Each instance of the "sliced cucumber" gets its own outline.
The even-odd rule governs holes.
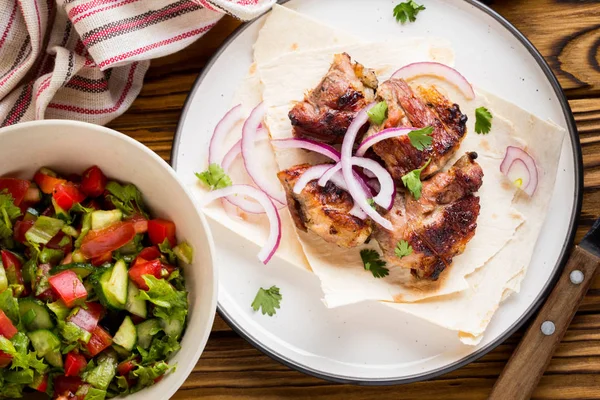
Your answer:
[[[154,336],[162,329],[158,320],[159,319],[150,319],[141,323],[136,326],[137,332],[138,341],[138,345],[144,349],[148,349]]]
[[[105,306],[114,309],[124,309],[127,302],[128,286],[128,281],[129,281],[126,263],[122,260],[118,260],[114,267],[107,269],[99,278],[95,287],[95,292],[97,293],[100,300]]]
[[[166,321],[161,319],[160,322],[161,326],[166,334],[171,337],[173,337],[178,338],[181,334],[183,330],[183,324],[181,321],[177,320]]]
[[[91,214],[91,229],[96,230],[105,228],[121,220],[123,216],[122,212],[117,209],[113,210],[107,210],[109,211],[101,210],[93,211]]]
[[[32,311],[35,313],[35,318],[29,323],[24,323],[25,327],[28,331],[32,331],[42,329],[50,329],[54,328],[54,324],[49,312],[44,303],[36,299],[30,298],[19,299],[19,312],[22,318],[27,312]]]
[[[130,282],[128,286],[128,290],[127,301],[125,308],[131,313],[140,317],[145,318],[147,317],[147,313],[146,300],[142,299],[138,299],[137,296],[139,294],[139,290],[136,285]]]
[[[77,274],[81,279],[83,279],[90,275],[90,274],[96,270],[91,264],[78,262],[68,263],[70,264],[59,265],[54,267],[50,270],[50,274],[54,275],[66,270],[71,270]]]
[[[61,342],[57,336],[48,330],[40,329],[27,334],[31,341],[33,346],[36,351],[38,356],[44,357],[49,364],[56,367],[62,368],[63,364],[60,349]]]
[[[127,350],[132,351],[135,346],[137,342],[137,333],[136,328],[129,316],[126,316],[114,337],[113,338],[113,342]]]

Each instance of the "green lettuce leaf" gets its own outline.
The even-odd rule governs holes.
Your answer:
[[[135,214],[138,211],[147,218],[148,216],[145,209],[142,193],[138,190],[136,186],[132,184],[128,184],[124,186],[114,181],[109,181],[106,186],[106,190],[111,194],[107,196],[108,200],[112,202],[114,206],[128,216]]]
[[[13,290],[4,290],[0,295],[0,308],[7,316],[13,323],[17,328],[20,323],[20,316],[18,303],[17,299],[13,297]]]
[[[132,390],[132,393],[154,384],[154,380],[159,377],[170,371],[175,369],[175,366],[169,366],[165,361],[161,361],[146,367],[139,365],[133,370],[131,374],[136,378],[138,378],[138,382]]]

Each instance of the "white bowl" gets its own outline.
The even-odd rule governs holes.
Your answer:
[[[181,350],[168,362],[177,364],[176,370],[157,384],[125,398],[129,400],[154,399],[169,399],[184,382],[197,362],[205,346],[212,326],[217,304],[217,272],[213,258],[213,241],[204,216],[200,214],[193,201],[191,195],[179,180],[172,168],[154,152],[135,140],[108,128],[80,122],[63,120],[46,120],[18,124],[0,130],[0,176],[31,179],[36,170],[45,165],[61,173],[80,173],[90,166],[97,164],[108,177],[124,182],[131,182],[140,189],[153,216],[175,221],[178,240],[187,240],[194,249],[194,263],[184,269],[190,305],[187,329],[182,339]]]

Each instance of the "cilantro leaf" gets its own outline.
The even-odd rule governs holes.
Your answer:
[[[407,22],[414,22],[418,13],[426,9],[423,5],[419,5],[412,0],[408,0],[410,1],[403,2],[399,4],[394,7],[393,14],[397,21],[403,24]]]
[[[374,209],[376,209],[376,206],[373,198],[369,198],[366,200],[369,205]]]
[[[380,259],[380,255],[375,250],[369,249],[364,249],[360,251],[360,255],[364,266],[364,269],[371,272],[375,278],[381,278],[389,275],[389,269],[385,267],[386,262]]]
[[[106,186],[106,190],[111,194],[105,197],[112,202],[115,207],[123,212],[126,216],[130,216],[139,211],[143,216],[148,217],[147,213],[146,213],[142,194],[134,184],[128,184],[124,186],[114,181],[109,181]]]
[[[412,246],[410,246],[408,242],[404,240],[400,240],[397,244],[395,249],[395,253],[397,257],[402,258],[411,254],[412,254],[413,250]]]
[[[408,173],[401,178],[404,185],[411,193],[416,200],[420,200],[421,194],[422,184],[420,178],[421,172],[430,164],[431,158],[423,167],[414,170]]]
[[[268,289],[260,288],[257,293],[254,300],[251,305],[254,311],[261,309],[263,315],[266,314],[272,316],[276,314],[276,309],[280,309],[280,303],[282,299],[282,295],[280,294],[280,290],[277,286],[273,286]]]
[[[412,131],[407,134],[409,138],[412,146],[416,148],[417,150],[422,151],[427,148],[431,146],[432,142],[432,138],[431,135],[433,131],[433,127],[429,126],[421,129]]]
[[[233,185],[230,178],[225,172],[220,165],[214,163],[209,165],[208,169],[206,171],[199,173],[194,173],[197,177],[205,186],[211,190],[219,189]]]
[[[378,125],[382,124],[386,117],[388,107],[386,101],[381,101],[369,109],[367,112],[368,117],[371,122]]]
[[[486,107],[480,107],[475,110],[476,123],[475,121],[475,129],[476,133],[481,134],[485,134],[489,133],[491,129],[491,125],[493,116]]]

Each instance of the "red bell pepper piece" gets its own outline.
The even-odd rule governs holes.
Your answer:
[[[4,311],[0,310],[0,335],[1,335],[9,339],[13,339],[11,338],[18,333],[18,332],[17,328],[13,325],[12,321],[8,318],[4,312]]]
[[[53,193],[53,197],[57,205],[66,211],[70,210],[74,204],[81,203],[87,196],[77,188],[73,183],[67,182],[68,183],[59,184],[54,187]]]
[[[87,298],[87,291],[78,276],[71,270],[66,270],[48,278],[51,287],[60,297],[67,306],[71,308],[80,300]]]
[[[68,320],[86,331],[91,332],[95,329],[98,323],[99,319],[98,315],[85,309],[86,308],[80,307],[77,312],[68,318]]]
[[[31,182],[27,180],[12,178],[0,178],[0,192],[6,189],[13,198],[14,206],[18,206],[23,200],[27,191],[30,186]]]
[[[108,332],[107,332],[99,326],[98,326],[92,331],[92,335],[90,341],[86,345],[87,350],[92,357],[95,356],[108,347],[112,344],[112,338]]]
[[[55,177],[42,172],[43,171],[38,171],[34,176],[34,180],[42,192],[46,194],[52,194],[56,186],[67,182],[66,180]]]
[[[103,264],[112,260],[113,253],[110,251],[97,257],[92,258],[91,261],[92,265],[97,266],[99,266]]]
[[[130,222],[121,221],[101,230],[92,230],[86,235],[80,249],[83,254],[86,258],[92,258],[100,256],[108,252],[116,250],[124,245],[133,239],[136,233],[133,224]]]
[[[148,261],[153,260],[160,258],[161,254],[159,250],[156,246],[150,246],[152,247],[147,247],[142,250],[138,255],[138,257],[144,259]]]
[[[87,362],[84,356],[78,353],[72,351],[67,354],[65,359],[64,368],[65,372],[65,376],[69,377],[70,376],[78,376],[83,369],[87,366]]]
[[[154,219],[149,221],[148,222],[148,234],[151,241],[154,245],[158,245],[163,243],[167,238],[172,247],[176,245],[176,227],[173,222],[161,219]]]
[[[54,378],[54,390],[55,396],[64,396],[68,397],[70,394],[74,395],[83,383],[80,377],[60,375]]]
[[[140,289],[145,290],[149,289],[144,279],[143,280],[143,275],[152,275],[160,280],[161,276],[162,264],[159,260],[154,260],[143,263],[137,262],[132,266],[128,272],[130,278],[136,285]]]
[[[48,385],[48,374],[43,374],[45,375],[37,375],[34,377],[34,381],[32,385],[30,386],[33,388],[37,391],[44,393],[46,392]]]
[[[1,258],[9,283],[15,284],[19,284],[23,285],[24,283],[21,271],[22,265],[19,259],[12,253],[6,250],[1,250],[0,252]]]
[[[12,360],[12,356],[2,351],[0,351],[0,368],[4,368],[11,364]]]
[[[106,186],[107,180],[106,176],[105,176],[98,166],[92,166],[83,172],[82,177],[81,186],[81,190],[86,194],[91,197],[97,197],[103,194]]]
[[[13,238],[18,242],[23,243],[26,241],[25,234],[34,224],[35,220],[19,220],[15,222],[14,227],[14,233]]]
[[[47,248],[61,250],[66,254],[70,253],[73,249],[72,238],[61,231],[59,231],[46,245]]]

